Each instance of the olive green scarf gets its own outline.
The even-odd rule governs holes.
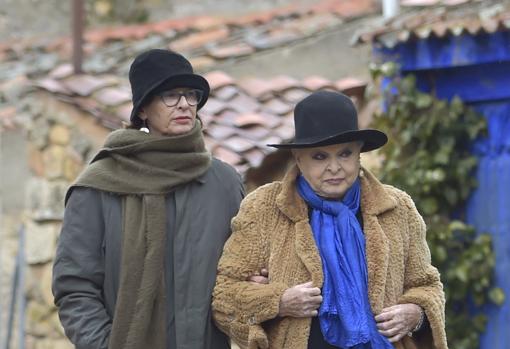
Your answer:
[[[136,130],[116,130],[109,135],[103,147],[69,190],[66,199],[71,193],[73,188],[78,186],[95,188],[100,190],[123,195],[123,242],[120,281],[109,344],[109,349],[138,349],[142,348],[161,349],[166,348],[166,305],[164,273],[164,256],[166,241],[166,219],[165,194],[177,186],[190,181],[205,173],[211,164],[211,157],[205,148],[200,126],[198,122],[190,133],[173,137],[159,137]]]

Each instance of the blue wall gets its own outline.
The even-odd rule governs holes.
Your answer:
[[[399,63],[403,74],[412,73],[416,75],[419,88],[425,91],[434,90],[439,98],[450,99],[457,94],[466,103],[481,113],[488,121],[488,138],[473,145],[474,151],[479,158],[479,164],[477,172],[478,188],[472,193],[467,206],[467,222],[473,224],[480,233],[487,232],[492,235],[496,260],[495,283],[506,292],[506,301],[502,306],[488,305],[484,308],[489,320],[486,331],[481,339],[481,349],[510,349],[510,32],[498,32],[493,34],[468,35],[412,41],[398,45],[394,49],[374,48],[374,55],[384,61],[392,60]]]

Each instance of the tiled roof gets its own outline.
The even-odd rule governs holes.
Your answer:
[[[366,82],[350,78],[337,81],[332,81],[316,76],[301,81],[285,76],[276,76],[271,79],[246,78],[237,81],[222,71],[214,71],[204,75],[212,87],[211,94],[208,101],[199,113],[204,123],[206,144],[215,156],[233,165],[243,174],[248,168],[257,168],[272,149],[267,147],[267,143],[277,143],[291,139],[293,135],[293,105],[313,90],[324,89],[343,91],[359,102],[363,97]],[[128,122],[131,109],[131,96],[127,81],[108,75],[67,75],[61,73],[70,71],[64,66],[59,66],[46,77],[33,82],[35,86],[50,93],[57,98],[73,105],[94,117],[106,128],[114,129],[122,126],[122,122]],[[0,112],[0,118],[15,112],[8,109]]]
[[[88,73],[112,73],[125,76],[133,57],[146,49],[157,47],[174,49],[191,59],[193,66],[202,72],[212,69],[217,63],[240,58],[261,51],[298,41],[339,25],[351,19],[373,13],[378,10],[378,2],[374,0],[322,0],[313,5],[293,5],[231,18],[214,16],[198,16],[166,20],[154,23],[88,30],[85,34],[84,52],[85,56],[83,70]],[[0,69],[0,82],[22,74],[31,77],[42,76],[71,57],[71,38],[63,38],[44,42],[35,40],[0,43],[0,63],[4,69]]]
[[[84,50],[85,56],[82,75],[75,75],[69,61],[71,46],[69,38],[43,42],[34,40],[0,43],[0,131],[21,125],[31,117],[24,114],[23,104],[18,102],[27,89],[35,88],[49,92],[54,97],[81,109],[109,129],[120,128],[123,122],[128,122],[131,109],[131,94],[126,76],[133,57],[146,49],[157,47],[173,48],[186,55],[198,71],[205,72],[212,89],[210,99],[200,113],[206,127],[205,133],[207,145],[216,156],[233,165],[242,173],[249,168],[258,167],[271,150],[265,144],[282,142],[293,137],[292,109],[295,103],[314,90],[329,89],[342,91],[361,100],[366,84],[362,81],[347,78],[334,82],[318,76],[312,76],[300,81],[284,75],[269,79],[246,78],[237,80],[220,71],[211,71],[218,63],[235,60],[260,51],[278,47],[310,37],[337,26],[351,19],[375,13],[379,6],[376,0],[322,0],[311,6],[292,5],[263,12],[229,18],[210,16],[189,17],[139,25],[100,29],[86,32]]]
[[[465,33],[475,35],[479,33],[492,33],[497,31],[510,29],[510,0],[401,0],[401,13],[397,16],[390,20],[372,25],[371,28],[360,30],[354,39],[354,43],[370,42],[391,48],[400,43],[415,39],[423,39],[431,37],[459,36]]]

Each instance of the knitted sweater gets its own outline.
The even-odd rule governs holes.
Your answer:
[[[213,315],[218,327],[243,348],[306,349],[310,330],[311,318],[278,317],[279,303],[282,294],[288,288],[311,280],[316,287],[322,287],[323,279],[321,260],[310,228],[307,205],[296,191],[295,182],[298,171],[296,167],[287,173],[282,182],[274,182],[259,188],[245,198],[238,214],[232,221],[233,232],[226,244],[218,268],[218,274],[213,295]],[[373,313],[378,314],[385,307],[401,303],[416,303],[425,310],[430,326],[418,336],[407,337],[394,344],[396,349],[447,349],[444,318],[444,294],[438,271],[431,265],[430,252],[425,239],[425,224],[409,195],[393,187],[381,184],[369,171],[363,170],[361,176],[361,211],[366,242],[366,253],[368,272],[368,292]],[[257,272],[262,268],[269,269],[269,284],[259,284],[246,281],[249,276]]]

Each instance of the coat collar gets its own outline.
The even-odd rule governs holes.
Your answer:
[[[384,302],[384,296],[389,258],[389,241],[379,222],[378,216],[397,207],[397,201],[387,193],[383,185],[367,170],[362,168],[360,175],[361,185],[361,208],[364,226],[363,230],[365,235],[368,276],[369,297],[372,309],[375,314],[382,310]],[[281,190],[276,199],[276,205],[280,211],[295,223],[295,243],[296,251],[308,271],[315,286],[322,287],[323,281],[322,266],[319,253],[315,244],[308,219],[308,208],[296,189],[296,179],[299,171],[295,164],[287,173],[282,182]]]
[[[360,205],[365,213],[368,215],[374,215],[376,216],[393,209],[398,205],[395,199],[388,194],[383,185],[371,172],[364,168],[362,168],[360,173],[361,187],[361,201]]]
[[[306,204],[296,189],[296,181],[299,171],[297,165],[294,165],[286,174],[282,182],[282,188],[276,199],[276,205],[291,221],[296,222],[308,219],[308,209]]]

